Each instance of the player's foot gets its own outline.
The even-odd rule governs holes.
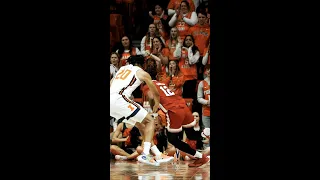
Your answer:
[[[156,161],[160,163],[164,163],[169,162],[175,159],[173,158],[175,157],[165,155],[161,153],[161,155],[157,156],[155,156]]]
[[[194,161],[195,162],[188,165],[190,167],[197,167],[201,166],[206,163],[210,160],[207,156],[203,154],[202,157],[203,158],[200,158]]]
[[[127,157],[126,156],[116,155],[115,158],[117,160],[127,160]]]
[[[139,162],[155,166],[159,166],[161,164],[155,160],[154,157],[153,157],[150,155],[149,155],[142,154],[138,156],[137,159]]]

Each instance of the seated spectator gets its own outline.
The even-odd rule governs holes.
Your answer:
[[[170,1],[167,7],[168,11],[168,15],[170,16],[175,15],[173,14],[177,11],[176,10],[180,8],[180,5],[183,0],[170,0]],[[195,5],[193,1],[194,0],[187,0],[188,4],[189,2],[190,7],[190,11],[194,11],[196,10]]]
[[[168,16],[166,12],[163,8],[160,3],[156,3],[154,7],[154,14],[153,11],[149,11],[149,15],[153,20],[153,24],[155,24],[158,30],[159,29],[160,36],[162,37],[166,40],[168,37],[168,31],[170,27],[168,25],[169,20]]]
[[[183,86],[183,98],[190,98],[194,99],[194,103],[196,99],[196,94],[197,76],[197,68],[196,63],[198,62],[200,55],[199,51],[197,47],[194,43],[194,39],[191,35],[187,35],[182,46],[179,42],[174,53],[174,57],[180,58],[179,63],[179,67],[184,76],[185,82]]]
[[[140,146],[142,138],[138,129],[135,127],[129,124],[121,122],[118,126],[116,130],[114,132],[112,139],[112,143],[121,143],[120,147],[116,145],[111,145],[110,150],[110,152],[114,155],[117,160],[127,160],[134,159],[140,155],[137,151],[142,152],[143,148]],[[122,138],[118,138],[120,134],[122,134]]]
[[[206,66],[206,70],[205,73],[207,76],[206,78],[199,83],[198,88],[197,98],[199,103],[202,104],[202,120],[204,128],[210,128],[210,66]]]
[[[170,91],[175,93],[177,95],[182,96],[182,89],[184,82],[184,76],[182,72],[180,70],[178,65],[178,61],[172,60],[171,60],[166,68],[167,68],[167,72],[165,77],[164,77],[162,82],[166,84],[166,85],[170,90]]]
[[[142,38],[141,45],[141,52],[143,56],[148,56],[147,53],[150,54],[151,52],[152,41],[154,37],[160,37],[160,39],[163,43],[164,45],[165,41],[161,36],[160,33],[155,24],[150,24],[149,27],[149,29],[146,35]]]
[[[210,140],[210,128],[205,128],[201,134],[203,138],[204,137],[208,142],[209,144]],[[206,148],[205,148],[203,153],[206,155],[207,155],[208,158],[210,158],[210,146]]]
[[[181,2],[180,9],[176,10],[175,14],[172,17],[169,22],[169,26],[172,27],[177,27],[180,36],[183,40],[188,34],[188,31],[190,27],[194,26],[198,21],[196,12],[190,10],[190,7],[188,2],[184,0],[184,1]]]
[[[141,53],[137,47],[133,47],[131,39],[127,36],[123,36],[121,39],[121,43],[120,48],[116,51],[120,56],[120,62],[121,66],[123,66],[127,64],[127,60],[130,56],[135,55],[141,55]]]
[[[167,40],[165,46],[166,44],[166,46],[169,50],[170,53],[168,58],[170,59],[168,60],[179,60],[179,59],[174,57],[173,54],[175,50],[178,43],[181,42],[182,44],[183,38],[182,40],[179,36],[179,33],[176,27],[173,27],[172,29],[171,27],[169,39]]]
[[[201,135],[203,128],[201,128],[200,123],[200,116],[198,112],[193,112],[194,119],[196,120],[196,124],[193,128],[195,132],[195,136],[197,136],[196,140],[189,140],[186,135],[185,132],[183,136],[183,141],[190,145],[190,147],[191,147],[195,150],[199,149],[203,149],[203,137]],[[181,153],[181,154],[184,160],[189,160],[193,158],[193,157],[189,155],[189,156],[182,152]]]
[[[158,71],[158,80],[161,81],[162,81],[163,76],[165,76],[166,72],[166,68],[165,68],[168,63],[169,49],[165,47],[164,42],[160,40],[162,39],[159,37],[154,37],[152,40],[152,46],[150,50],[150,54],[147,50],[146,55],[146,59],[151,58],[155,60],[158,68],[160,71]],[[161,70],[160,69],[161,66]]]
[[[110,58],[110,81],[114,76],[115,78],[115,76],[117,72],[120,68],[120,63],[119,58],[120,60],[119,54],[115,52],[112,52]]]

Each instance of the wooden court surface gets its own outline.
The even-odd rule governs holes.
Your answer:
[[[153,166],[140,163],[136,161],[121,161],[112,159],[110,163],[110,179],[113,180],[172,180],[210,180],[210,161],[206,164],[200,167],[194,168],[196,167],[188,167],[188,164],[194,161],[181,161],[177,164],[169,163],[163,163],[159,166]]]

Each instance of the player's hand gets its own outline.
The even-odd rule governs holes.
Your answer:
[[[159,108],[159,102],[155,102],[155,103],[153,107],[153,113],[157,113]]]

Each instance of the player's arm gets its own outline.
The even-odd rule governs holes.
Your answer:
[[[144,81],[149,88],[151,92],[153,95],[154,102],[153,111],[155,113],[157,112],[159,107],[160,97],[159,93],[149,74],[146,72],[142,70],[137,71],[137,74],[136,74],[139,79],[139,80]]]
[[[114,77],[110,80],[110,87],[111,87]]]
[[[115,143],[124,142],[128,139],[126,138],[118,138],[119,134],[121,134],[121,130],[123,129],[123,123],[120,123],[117,127],[117,128],[114,132],[112,139],[112,143]]]

